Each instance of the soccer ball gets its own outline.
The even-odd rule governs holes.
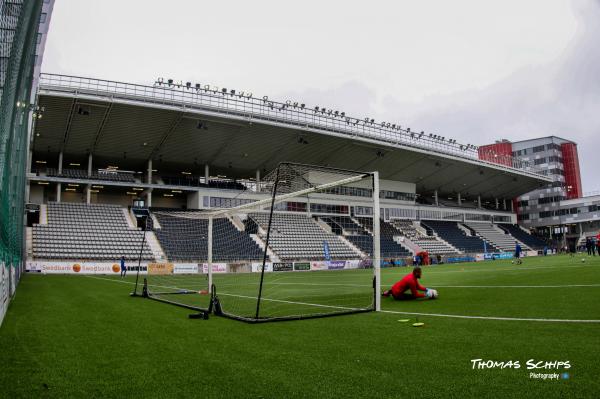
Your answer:
[[[426,294],[429,299],[434,299],[438,298],[438,294],[437,290],[433,289],[428,289],[430,290],[427,290]]]
[[[582,258],[581,260],[584,264],[586,260],[585,259],[585,258]]]

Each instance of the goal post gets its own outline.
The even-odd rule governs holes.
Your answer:
[[[155,210],[151,213],[158,224],[152,229],[167,258],[166,269],[147,267],[146,284],[148,297],[203,312],[211,311],[219,315],[249,322],[300,319],[379,310],[380,272],[379,184],[377,172],[361,172],[293,163],[283,163],[263,178],[259,192],[231,198],[224,208],[187,211],[175,210]]]

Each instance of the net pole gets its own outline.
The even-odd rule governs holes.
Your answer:
[[[142,259],[144,246],[145,245],[146,233],[148,226],[148,219],[151,215],[147,215],[144,221],[144,229],[142,239],[138,261],[135,286],[133,295],[137,295],[137,291],[138,285]]]
[[[258,319],[259,315],[263,284],[265,268],[270,237],[272,220],[275,203],[277,188],[279,181],[279,175],[280,169],[278,166],[276,173],[275,181],[274,181],[269,218],[267,229],[267,234],[265,244],[265,249],[263,255],[261,274],[258,294],[255,318]]]
[[[212,286],[213,278],[212,274],[213,252],[213,217],[209,215],[208,224],[208,241],[207,258],[208,272],[207,270],[208,276],[208,292],[212,294]]]
[[[381,265],[380,244],[380,222],[379,179],[379,175],[377,171],[375,171],[372,176],[373,182],[373,268],[375,283],[375,311],[381,311],[381,295],[380,297],[381,287],[380,269]]]

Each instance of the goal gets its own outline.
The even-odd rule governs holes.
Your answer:
[[[362,172],[290,163],[282,163],[253,187],[232,198],[220,199],[219,205],[224,207],[201,210],[153,210],[148,220],[152,230],[168,261],[138,268],[137,284],[133,294],[195,310],[205,318],[210,313],[249,322],[301,319],[379,310],[380,274],[379,222],[379,185],[377,172]]]

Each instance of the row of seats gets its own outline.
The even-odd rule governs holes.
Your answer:
[[[400,244],[395,241],[394,237],[400,236],[400,233],[390,224],[380,219],[380,253],[382,257],[387,258],[406,257],[411,255],[410,251]],[[372,233],[373,229],[373,218],[365,217],[357,217],[356,220],[368,231]],[[367,243],[362,238],[352,241],[364,246],[360,249],[367,249],[370,256],[373,250],[372,247],[372,239],[371,244]]]
[[[284,214],[274,213],[271,223],[271,230],[269,242],[269,246],[280,259],[285,261],[298,260],[324,260],[327,246],[331,259],[353,259],[359,256],[353,249],[334,234],[327,232],[319,226],[315,220],[306,215],[298,214]],[[270,215],[261,213],[252,213],[247,216],[265,231],[267,230]],[[289,245],[293,242],[297,245]]]
[[[437,255],[445,255],[456,254],[457,252],[452,246],[438,237],[425,235],[421,233],[413,223],[411,220],[402,220],[396,219],[390,223],[405,236],[422,249],[430,254]]]
[[[533,249],[538,250],[542,250],[548,244],[541,239],[525,232],[522,228],[517,225],[505,224],[498,224],[499,227],[517,239],[524,244]]]
[[[479,235],[487,241],[493,244],[497,248],[506,252],[514,251],[517,241],[514,237],[490,223],[477,223],[474,222],[470,223],[465,223],[466,226],[473,230]],[[525,244],[521,243],[523,250],[530,250]]]
[[[92,260],[118,260],[123,256],[127,260],[138,260],[141,251],[143,260],[149,261],[155,258],[149,246],[145,241],[141,230],[130,228],[125,218],[122,207],[117,206],[70,203],[64,202],[60,203],[50,202],[47,206],[47,214],[48,224],[35,224],[32,229],[33,257],[39,259]]]
[[[206,262],[208,258],[208,220],[201,218],[197,212],[185,212],[162,211],[153,213],[159,223],[160,228],[155,229],[156,236],[168,259],[172,261],[183,261]],[[263,256],[263,251],[246,232],[239,231],[227,217],[213,219],[213,262],[229,262],[255,260],[261,260]]]
[[[132,173],[128,172],[106,171],[92,171],[91,176],[88,176],[88,171],[80,169],[69,169],[63,168],[60,174],[57,168],[47,168],[46,175],[50,177],[60,177],[76,179],[85,179],[102,180],[124,182],[136,182]]]
[[[239,182],[222,180],[209,180],[208,184],[201,182],[200,177],[161,176],[164,184],[169,185],[181,186],[196,187],[203,187],[223,189],[238,190],[246,190],[245,186]]]
[[[442,221],[424,220],[420,222],[424,227],[433,231],[440,237],[459,250],[468,253],[482,253],[486,248],[489,252],[497,249],[491,244],[484,244],[484,241],[480,237],[467,235],[463,230],[459,228],[457,222],[449,221]]]

